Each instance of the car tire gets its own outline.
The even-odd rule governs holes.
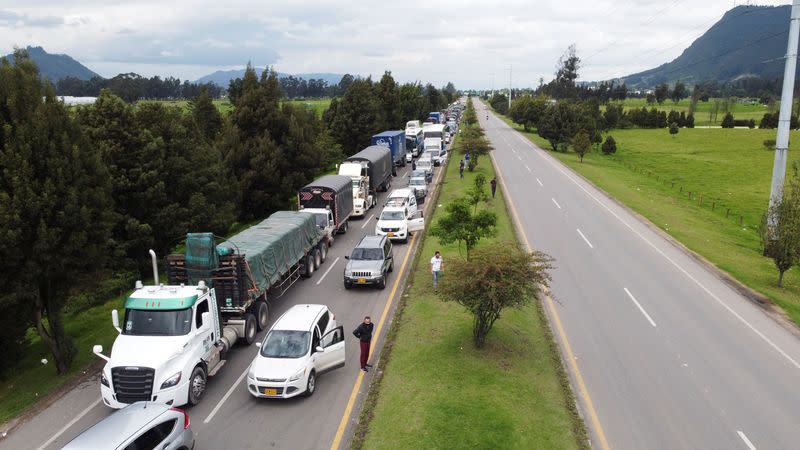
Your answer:
[[[377,288],[380,290],[384,290],[386,287],[386,274],[384,274],[381,278],[379,283],[377,284]]]
[[[350,283],[346,281],[344,281],[344,287],[347,291],[348,290],[352,288],[352,283]]]
[[[193,406],[199,403],[204,393],[206,388],[207,376],[205,370],[202,365],[198,365],[194,369],[191,374],[188,386],[188,404]]]
[[[317,270],[321,267],[322,262],[321,251],[317,248],[313,250],[314,261],[314,265],[316,271]]]
[[[255,341],[257,332],[257,320],[255,316],[251,313],[247,313],[244,317],[245,324],[244,325],[244,336],[239,340],[244,344],[249,346]]]
[[[311,397],[315,391],[316,385],[316,375],[314,370],[312,370],[309,375],[307,382],[306,391],[302,394],[306,397]]]
[[[269,320],[269,308],[266,302],[262,300],[256,302],[255,308],[257,323],[257,330],[260,331],[264,330],[267,328]]]
[[[388,271],[389,273],[393,272],[393,259],[390,263],[390,265]]]
[[[328,244],[323,242],[319,246],[320,255],[321,259],[321,262],[324,263],[327,257],[328,251]]]

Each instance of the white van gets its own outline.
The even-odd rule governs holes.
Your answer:
[[[389,207],[405,207],[408,211],[408,219],[418,211],[418,207],[414,190],[409,188],[401,188],[393,191],[388,197],[384,206]]]

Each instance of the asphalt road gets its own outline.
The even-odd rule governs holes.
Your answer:
[[[370,288],[345,290],[342,281],[342,272],[346,262],[344,258],[364,235],[373,234],[376,221],[373,216],[379,214],[387,193],[380,193],[378,206],[369,211],[365,219],[352,220],[348,233],[337,236],[326,260],[310,279],[301,280],[282,297],[270,305],[270,323],[294,304],[319,303],[328,305],[349,336],[346,346],[346,366],[318,377],[316,393],[311,397],[286,400],[255,399],[247,391],[243,381],[250,363],[257,353],[257,347],[235,347],[230,353],[225,367],[213,378],[209,379],[208,388],[200,404],[188,410],[197,441],[196,450],[281,448],[292,449],[329,449],[337,436],[342,448],[349,446],[349,439],[372,374],[360,375],[358,342],[348,333],[360,323],[365,315],[370,315],[381,333],[373,344],[371,362],[375,365],[400,294],[418,241],[394,245],[395,268],[384,291]],[[0,439],[0,449],[59,449],[82,431],[113,412],[99,402],[99,380],[95,377],[66,394],[63,398]],[[398,176],[393,179],[392,188],[406,187],[410,164],[398,170]],[[440,178],[442,170],[437,167],[431,189]],[[430,211],[431,202],[425,201],[426,213]],[[383,327],[378,321],[386,313]],[[349,408],[347,419],[342,419]]]
[[[478,117],[495,149],[493,156],[523,233],[531,246],[546,252],[556,259],[550,299],[544,302],[564,356],[579,406],[589,428],[594,449],[796,449],[800,447],[800,341],[786,329],[657,232],[519,134],[476,102]]]

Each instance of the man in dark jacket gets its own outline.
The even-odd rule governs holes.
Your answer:
[[[361,370],[368,373],[368,368],[372,368],[372,365],[368,364],[368,360],[370,351],[370,344],[374,325],[371,322],[371,318],[367,315],[361,324],[353,331],[353,335],[360,339],[360,360]]]

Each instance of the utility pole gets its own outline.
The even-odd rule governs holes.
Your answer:
[[[493,73],[491,74],[492,78],[492,97],[494,94],[494,90],[495,74]]]
[[[509,94],[508,98],[509,102],[509,112],[511,107],[512,85],[512,77],[513,65],[510,65],[509,74]]]
[[[783,191],[786,168],[789,139],[790,123],[791,118],[798,46],[798,35],[800,31],[800,0],[793,0],[790,19],[790,23],[782,91],[774,160],[769,206],[771,212],[775,205],[781,201]],[[768,224],[771,229],[776,225],[777,218],[768,213]]]

